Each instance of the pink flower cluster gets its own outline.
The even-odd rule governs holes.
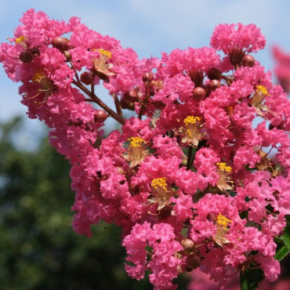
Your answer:
[[[142,279],[147,271],[155,290],[168,290],[178,288],[172,281],[178,275],[198,268],[225,289],[228,278],[237,272],[260,267],[269,281],[275,281],[280,271],[279,262],[274,259],[276,248],[274,237],[280,236],[286,224],[285,216],[290,214],[290,142],[287,134],[290,128],[290,103],[281,87],[272,85],[270,73],[250,54],[264,48],[265,38],[255,25],[217,25],[211,40],[211,47],[176,49],[169,54],[163,53],[161,58],[140,59],[132,49],[124,49],[117,40],[90,30],[74,16],[67,23],[51,20],[43,13],[29,10],[24,15],[10,43],[2,43],[0,47],[0,59],[8,76],[14,81],[22,82],[19,91],[28,110],[29,117],[42,119],[51,130],[49,134],[51,145],[71,163],[72,188],[76,193],[73,209],[76,213],[72,226],[78,233],[91,236],[90,226],[102,220],[123,228],[123,245],[128,253],[126,268],[129,275],[136,279]],[[112,117],[122,125],[121,130],[112,131],[105,139],[101,129],[107,117]],[[115,104],[114,109],[108,107],[105,100],[98,97],[95,92],[96,85],[104,85]],[[126,109],[135,110],[136,116],[126,120],[121,113]],[[276,164],[270,159],[275,156]],[[70,35],[69,40],[62,35]],[[220,49],[224,55],[217,54]]]
[[[283,51],[278,46],[274,46],[272,51],[275,61],[276,61],[275,74],[278,80],[280,85],[281,85],[285,92],[290,93],[290,54]]]

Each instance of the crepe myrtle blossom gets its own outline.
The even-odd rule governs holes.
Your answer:
[[[176,49],[168,54],[163,53],[161,58],[140,59],[132,48],[123,48],[118,40],[91,30],[73,16],[68,22],[51,20],[42,12],[27,10],[9,42],[0,45],[0,59],[9,78],[21,84],[19,90],[29,118],[37,118],[45,122],[50,129],[49,137],[51,145],[71,163],[72,188],[76,193],[73,209],[76,213],[72,226],[78,233],[91,236],[90,226],[102,220],[120,226],[123,231],[123,245],[127,252],[125,269],[130,276],[139,280],[148,272],[150,281],[156,290],[178,288],[172,280],[182,273],[201,270],[218,284],[220,289],[226,289],[228,280],[237,272],[244,273],[252,268],[261,268],[267,281],[276,281],[280,271],[279,262],[273,258],[277,249],[273,238],[281,236],[286,223],[286,215],[290,214],[290,146],[288,134],[290,127],[290,104],[281,87],[271,84],[271,74],[251,55],[265,46],[265,38],[254,24],[223,24],[216,27],[210,42],[211,47]],[[103,127],[107,118],[112,118],[121,124],[121,129],[112,131],[105,139]],[[108,96],[100,98],[96,93],[95,86],[104,86],[108,91]],[[136,115],[128,119],[123,117],[123,110],[134,110]],[[106,103],[110,97],[116,106],[111,109]],[[261,123],[254,127],[252,122],[259,116]]]

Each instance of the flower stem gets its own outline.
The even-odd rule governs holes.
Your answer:
[[[125,123],[125,121],[122,116],[121,116],[116,113],[103,102],[93,93],[84,86],[79,82],[75,80],[73,80],[72,83],[76,86],[82,91],[87,94],[90,98],[102,108],[117,121],[121,124],[124,125]]]

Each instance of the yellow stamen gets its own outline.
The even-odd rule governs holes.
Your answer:
[[[266,87],[262,86],[263,85],[258,85],[256,91],[258,93],[262,93],[264,95],[268,95],[268,91],[267,91]]]
[[[32,78],[32,81],[35,82],[40,82],[40,81],[44,76],[45,78],[45,74],[43,70],[37,70]]]
[[[101,49],[98,50],[98,52],[105,56],[109,58],[111,58],[112,54],[110,51],[106,50],[105,50],[101,48]]]
[[[183,120],[185,121],[183,121],[186,126],[190,125],[191,124],[195,124],[198,120],[199,122],[201,121],[201,117],[195,116],[188,116]]]
[[[221,226],[226,227],[227,227],[229,223],[232,223],[232,221],[228,219],[224,216],[219,213],[218,217],[217,215],[217,219],[216,223]]]
[[[158,89],[162,89],[163,88],[163,84],[162,80],[155,80],[157,81],[152,81],[151,84],[153,85]]]
[[[145,143],[147,142],[143,139],[139,137],[132,137],[128,139],[130,142],[130,146],[135,147],[139,147],[143,144],[141,143]]]
[[[164,177],[160,178],[156,178],[152,180],[151,185],[154,189],[157,189],[159,187],[164,188],[162,189],[167,190],[167,185],[166,178]]]
[[[15,43],[23,43],[25,40],[25,36],[21,36],[15,39]]]
[[[230,166],[226,166],[226,163],[222,162],[219,162],[215,164],[219,167],[219,169],[223,171],[231,173],[230,172],[232,171],[232,167]]]

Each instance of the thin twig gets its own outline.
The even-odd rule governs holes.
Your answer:
[[[190,170],[192,165],[193,159],[193,148],[194,150],[193,146],[189,146],[188,153],[187,168],[187,170]]]
[[[73,80],[72,83],[85,93],[97,104],[102,108],[117,121],[121,124],[124,125],[125,123],[125,121],[122,116],[120,116],[116,113],[110,108],[94,94],[79,82],[75,80]]]
[[[147,101],[150,96],[150,85],[147,85],[146,83],[145,96],[143,102],[142,101],[141,106],[138,116],[138,117],[141,121],[145,108],[145,107],[147,103]]]
[[[121,108],[119,100],[117,96],[115,95],[117,94],[112,94],[114,101],[117,113],[121,116],[122,116],[122,108]]]
[[[76,81],[80,83],[80,80],[76,70],[73,65],[71,60],[68,62],[71,64],[71,68],[74,70],[76,79],[78,80]]]

